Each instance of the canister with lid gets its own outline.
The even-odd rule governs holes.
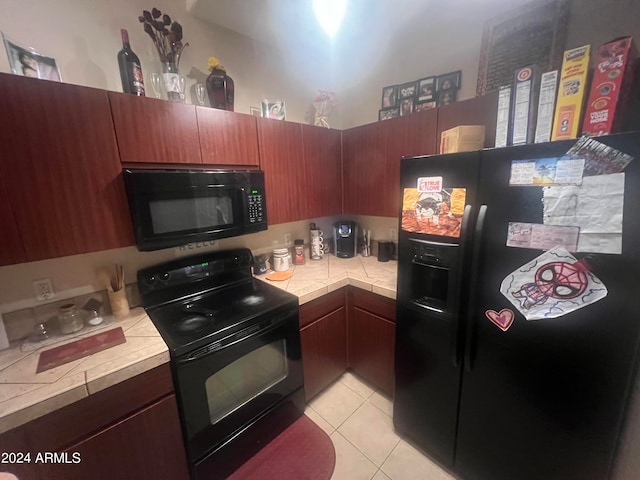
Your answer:
[[[277,248],[273,250],[273,269],[276,271],[285,271],[289,270],[290,264],[290,256],[288,248]]]
[[[83,321],[77,311],[74,303],[70,303],[61,306],[59,309],[58,320],[60,331],[64,334],[70,334],[80,330],[83,328]]]

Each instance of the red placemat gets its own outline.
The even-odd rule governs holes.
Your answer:
[[[36,373],[42,372],[73,361],[109,348],[127,342],[122,329],[123,328],[119,327],[87,337],[78,340],[40,353]]]

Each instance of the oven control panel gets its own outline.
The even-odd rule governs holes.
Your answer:
[[[249,215],[248,217],[249,223],[253,223],[260,222],[264,221],[264,213],[265,209],[264,200],[264,196],[256,190],[252,190],[252,193],[247,196],[248,211]]]

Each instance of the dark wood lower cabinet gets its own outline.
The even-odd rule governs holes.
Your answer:
[[[342,374],[346,369],[346,322],[344,288],[300,306],[300,330],[305,388],[305,399],[309,401]]]
[[[395,313],[395,301],[355,287],[346,287],[300,306],[300,328],[305,386],[305,399],[309,401],[339,377],[349,368],[358,376],[382,392],[392,395],[394,382]]]
[[[83,399],[0,435],[0,452],[18,452],[31,455],[29,463],[0,464],[0,471],[12,472],[20,479],[74,480],[124,479],[139,480],[169,478],[177,480],[188,479],[188,468],[169,365],[165,364]]]
[[[381,391],[393,396],[394,378],[395,323],[395,300],[384,297],[353,287],[348,287],[347,298],[348,318],[347,322],[348,328],[348,366],[355,374]]]

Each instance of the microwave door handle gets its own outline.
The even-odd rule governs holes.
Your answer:
[[[462,336],[460,318],[460,307],[461,293],[463,281],[463,273],[466,267],[466,263],[465,246],[468,241],[469,235],[471,211],[473,207],[470,205],[466,205],[464,211],[461,224],[459,261],[457,269],[457,276],[452,297],[452,302],[454,306],[453,317],[453,323],[451,335],[451,347],[450,347],[452,363],[454,367],[458,367],[460,363],[461,345]]]
[[[473,239],[472,258],[470,273],[470,282],[466,320],[467,320],[465,342],[465,370],[470,373],[473,369],[473,357],[475,353],[475,347],[477,330],[476,319],[475,321],[478,295],[478,289],[480,262],[480,253],[482,248],[484,228],[487,211],[487,205],[482,205],[479,210]]]

